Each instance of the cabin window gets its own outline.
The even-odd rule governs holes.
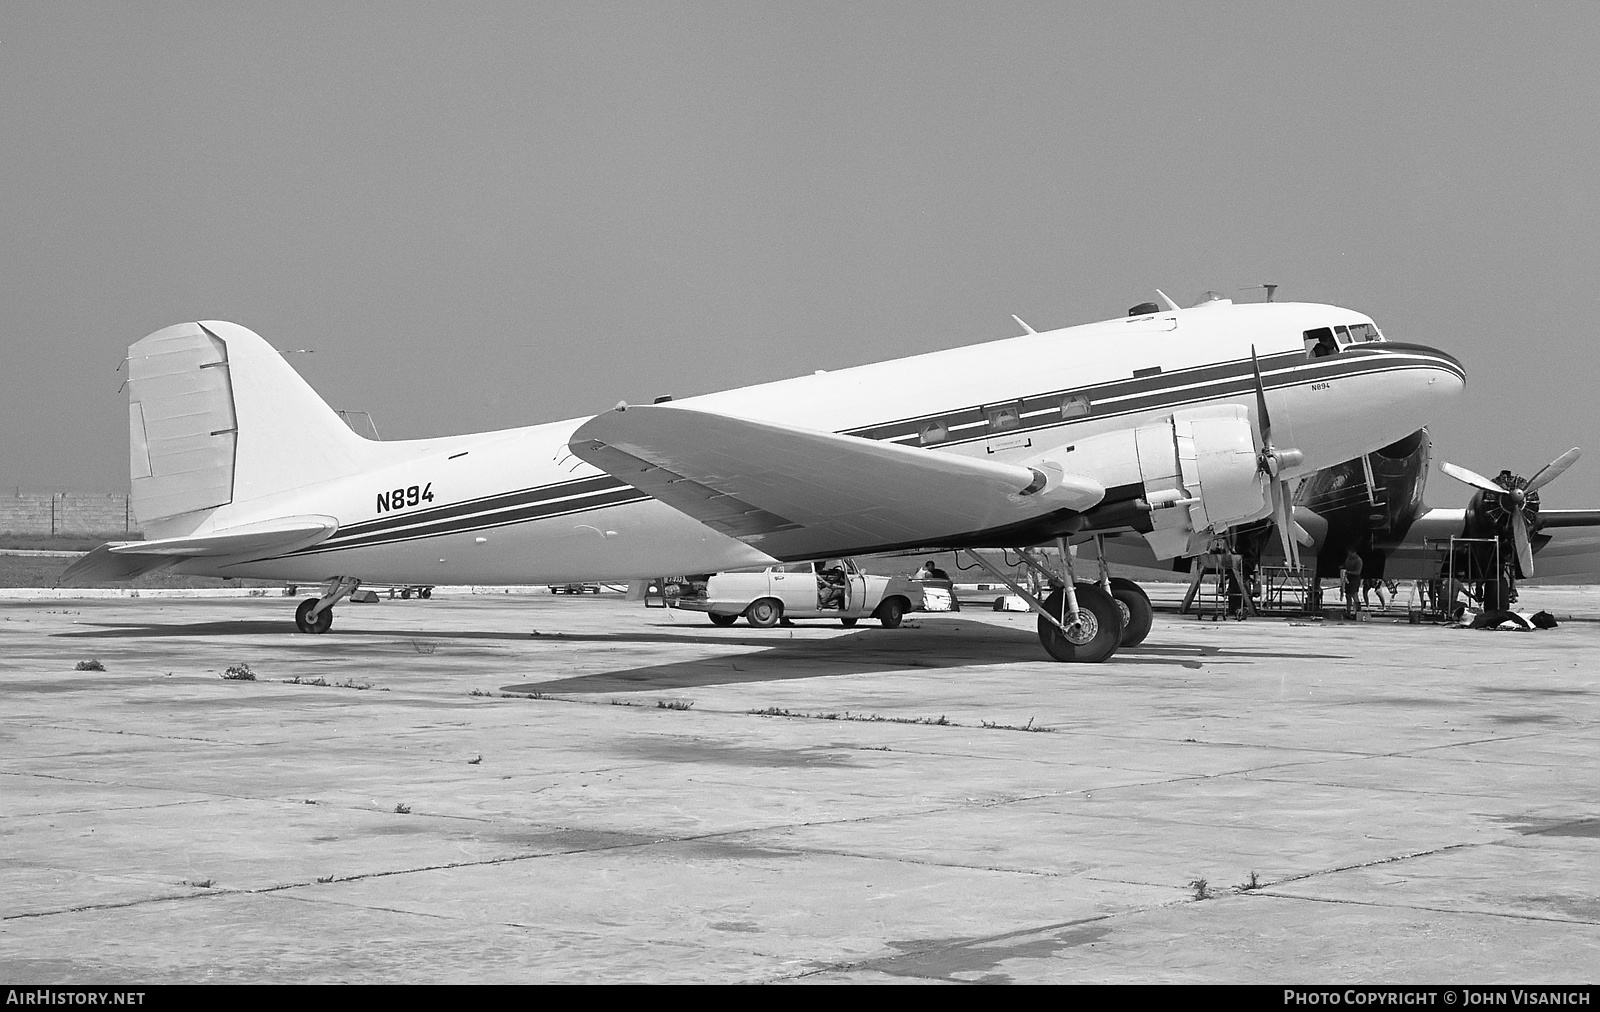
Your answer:
[[[948,429],[945,424],[937,420],[923,422],[919,432],[919,443],[925,446],[940,443],[948,439]]]
[[[1020,408],[1020,402],[1014,402],[1009,404],[988,407],[985,412],[988,423],[988,432],[993,433],[1004,432],[1020,428],[1021,423]]]
[[[1330,328],[1317,328],[1305,331],[1303,335],[1307,356],[1311,358],[1322,357],[1335,354],[1340,350],[1333,332]]]
[[[1064,420],[1089,416],[1091,409],[1091,403],[1089,397],[1082,395],[1071,395],[1062,399],[1060,406],[1060,416]]]

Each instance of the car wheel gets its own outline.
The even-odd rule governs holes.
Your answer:
[[[876,615],[883,627],[887,629],[893,629],[900,626],[905,612],[905,608],[902,598],[895,597],[883,602],[877,610]]]
[[[778,601],[769,598],[756,601],[747,608],[745,614],[747,621],[752,627],[761,628],[770,628],[776,626],[782,618],[782,607]]]
[[[846,628],[851,628],[857,625],[858,621],[858,617],[842,617],[840,620],[842,626]]]
[[[735,614],[733,615],[712,613],[708,613],[708,618],[713,625],[720,627],[728,627],[733,625],[737,620],[739,616]]]

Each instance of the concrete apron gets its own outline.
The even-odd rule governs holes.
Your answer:
[[[1588,981],[1600,960],[1600,679],[1593,671],[1600,624],[1583,620],[1538,633],[1479,632],[1381,623],[1207,622],[1161,614],[1147,643],[1097,667],[1048,662],[1027,615],[985,612],[914,618],[901,630],[814,624],[768,630],[728,628],[607,598],[489,597],[339,606],[331,634],[295,634],[289,600],[207,599],[0,602],[0,977],[25,982],[334,981]],[[1527,603],[1563,614],[1592,599],[1532,588]],[[219,677],[244,663],[256,681]]]

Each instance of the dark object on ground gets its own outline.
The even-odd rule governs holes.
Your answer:
[[[104,665],[97,659],[79,661],[75,666],[75,670],[80,671],[94,671],[101,672],[105,671]]]
[[[1547,611],[1540,611],[1532,614],[1531,621],[1534,627],[1541,629],[1546,629],[1555,628],[1559,625],[1553,615]]]
[[[1473,619],[1468,628],[1475,629],[1493,629],[1508,621],[1525,630],[1531,628],[1526,619],[1514,612],[1499,610],[1486,610]]]

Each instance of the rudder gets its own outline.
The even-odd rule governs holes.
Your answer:
[[[170,326],[135,343],[129,349],[130,474],[133,510],[144,526],[187,527],[163,522],[231,504],[238,504],[354,473],[365,457],[365,444],[266,341],[244,327],[218,320]]]

